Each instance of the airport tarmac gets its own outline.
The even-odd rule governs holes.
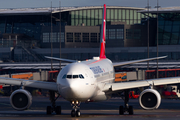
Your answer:
[[[12,108],[9,102],[9,98],[7,97],[0,97],[0,119],[4,119],[9,120],[13,119],[13,120],[17,119],[38,120],[44,119],[42,120],[48,120],[52,119],[54,120],[58,119],[83,120],[100,120],[111,119],[115,120],[118,119],[127,120],[131,119],[140,120],[138,119],[147,120],[153,120],[151,119],[158,120],[170,120],[168,119],[179,120],[180,118],[180,100],[164,99],[162,99],[162,102],[160,107],[156,110],[144,110],[139,106],[138,99],[130,99],[130,105],[133,105],[134,109],[134,115],[129,115],[127,114],[123,115],[119,115],[118,112],[119,105],[123,105],[123,101],[119,98],[114,98],[107,101],[102,102],[88,103],[81,103],[81,117],[78,117],[72,118],[70,114],[71,110],[71,106],[70,103],[65,100],[61,98],[57,100],[57,105],[61,105],[62,109],[62,115],[56,115],[55,113],[51,115],[46,115],[46,106],[51,105],[48,97],[33,97],[33,101],[32,105],[28,110],[24,111],[17,111]]]

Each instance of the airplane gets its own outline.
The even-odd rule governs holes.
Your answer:
[[[114,63],[106,57],[105,52],[105,42],[106,20],[106,4],[104,4],[103,11],[102,25],[101,29],[100,48],[100,53],[99,57],[94,57],[91,59],[83,61],[79,61],[67,59],[51,57],[46,56],[46,58],[56,60],[71,62],[59,72],[56,82],[48,82],[32,80],[28,80],[11,78],[6,78],[0,77],[0,84],[4,84],[15,85],[20,86],[20,89],[15,90],[10,96],[10,103],[13,108],[20,111],[25,110],[29,108],[32,102],[32,96],[30,92],[24,89],[24,87],[30,87],[49,90],[50,92],[50,99],[53,106],[47,106],[46,111],[47,114],[52,114],[53,111],[57,114],[61,114],[61,106],[56,106],[56,101],[60,95],[65,99],[71,103],[72,107],[71,116],[74,117],[80,117],[81,113],[79,107],[81,102],[98,102],[106,100],[112,97],[110,96],[114,93],[124,92],[124,106],[119,106],[119,114],[122,115],[127,112],[131,115],[134,114],[133,110],[133,106],[128,106],[129,100],[129,90],[134,88],[145,87],[149,88],[144,90],[140,93],[139,100],[140,106],[144,109],[149,110],[153,109],[157,109],[160,105],[161,101],[161,97],[158,91],[154,89],[154,86],[180,83],[180,77],[162,78],[158,79],[154,79],[135,81],[129,82],[115,83],[115,74],[114,67],[126,65],[145,61],[161,59],[167,57],[167,56],[143,59],[139,60],[127,61]],[[55,93],[59,94],[55,97]]]

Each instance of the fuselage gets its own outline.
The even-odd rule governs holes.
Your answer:
[[[80,102],[87,101],[100,101],[108,99],[109,96],[107,95],[103,92],[102,91],[103,88],[105,83],[110,83],[114,82],[115,77],[114,68],[111,61],[108,59],[101,59],[98,58],[90,60],[80,62],[72,63],[64,67],[60,72],[57,78],[58,90],[62,97],[69,101],[82,101]]]

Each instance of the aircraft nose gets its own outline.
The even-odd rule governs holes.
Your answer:
[[[78,93],[80,92],[80,88],[77,81],[71,81],[67,80],[67,82],[65,84],[61,85],[61,95],[66,98],[69,98],[78,97]]]
[[[70,81],[67,80],[66,84],[65,84],[61,87],[61,91],[60,94],[66,99],[72,99],[81,98],[81,99],[89,97],[89,95],[90,91],[86,90],[88,89],[88,84],[87,86],[84,82],[77,80],[70,80],[72,81],[68,80]]]
[[[78,84],[77,86],[76,82],[70,82],[68,86],[67,84],[67,88],[69,89],[70,93],[75,94],[78,92]]]

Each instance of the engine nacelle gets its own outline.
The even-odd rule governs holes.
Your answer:
[[[10,98],[10,102],[13,108],[20,111],[21,110],[25,110],[29,108],[32,103],[32,96],[30,92],[26,90],[22,89],[19,89],[15,91],[11,94]]]
[[[161,97],[158,91],[157,91],[153,89],[147,89],[143,91],[142,91],[139,97],[139,101],[140,105],[142,108],[147,110],[156,109],[160,106],[161,101]]]

